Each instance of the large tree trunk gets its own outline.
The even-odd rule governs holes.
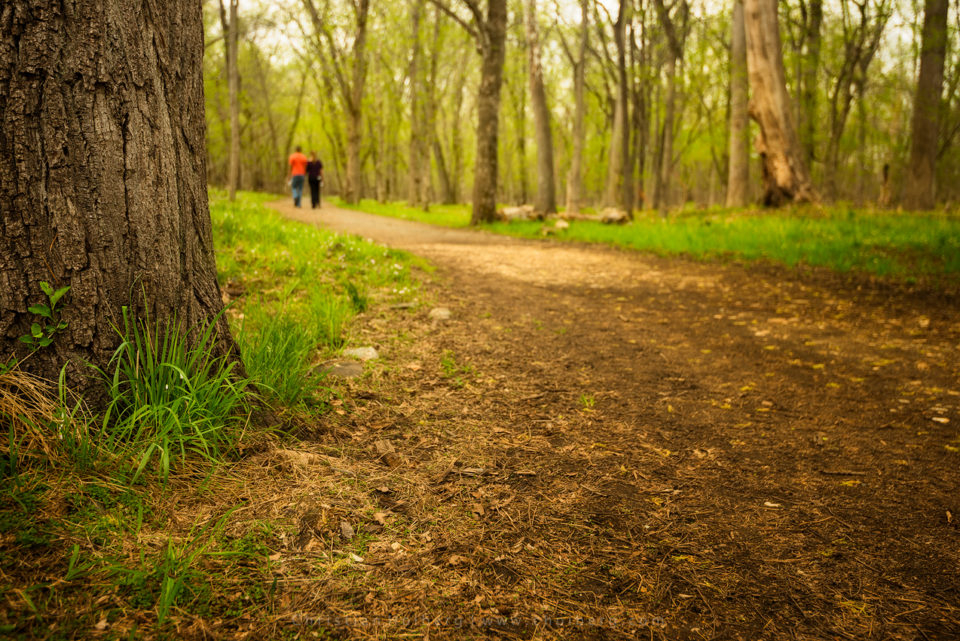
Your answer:
[[[726,200],[727,207],[742,207],[747,204],[749,189],[749,141],[748,90],[746,47],[743,0],[735,0],[733,9],[730,84],[730,104],[728,181]]]
[[[948,0],[926,0],[925,5],[921,47],[920,69],[914,104],[910,161],[905,190],[904,204],[911,208],[930,209],[935,205],[935,176],[943,79],[947,38]]]
[[[750,83],[753,95],[750,105],[750,114],[760,125],[760,135],[755,145],[762,158],[765,191],[763,201],[766,206],[778,206],[790,202],[801,202],[815,200],[816,196],[797,136],[790,100],[786,88],[777,11],[777,0],[744,0],[747,54]]]
[[[238,0],[229,0],[229,18],[222,0],[220,0],[220,14],[225,46],[229,101],[230,129],[229,163],[227,184],[229,200],[234,202],[239,183],[240,153],[240,124],[238,50],[238,36],[239,32],[238,17]]]
[[[216,276],[205,180],[205,128],[202,72],[203,28],[200,3],[179,0],[145,5],[117,0],[86,0],[38,5],[28,0],[6,0],[0,13],[0,162],[0,345],[0,358],[25,354],[18,337],[27,333],[34,316],[27,306],[45,302],[39,282],[72,287],[62,303],[65,329],[23,364],[27,369],[53,379],[66,362],[69,382],[94,405],[104,397],[86,362],[106,370],[117,343],[123,305],[160,322],[176,320],[187,328],[212,318],[223,308]],[[223,353],[233,347],[224,318],[218,322]]]
[[[582,166],[585,143],[585,78],[586,56],[589,44],[589,0],[580,0],[581,13],[580,40],[577,58],[574,64],[574,101],[575,105],[573,129],[573,146],[570,165],[567,177],[566,196],[566,212],[571,213],[579,213],[582,199]]]
[[[534,202],[534,210],[546,214],[555,213],[557,209],[554,170],[553,148],[550,115],[546,97],[541,62],[539,41],[536,20],[536,0],[527,0],[526,15],[526,32],[529,51],[529,79],[537,149],[537,192]]]
[[[495,221],[498,172],[498,141],[500,98],[503,76],[507,14],[507,0],[488,0],[487,15],[482,25],[477,25],[481,32],[480,42],[482,55],[481,76],[477,99],[477,110],[478,114],[476,159],[471,224],[477,224]]]

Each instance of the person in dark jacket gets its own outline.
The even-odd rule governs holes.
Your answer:
[[[311,151],[309,161],[306,168],[311,197],[311,204],[312,208],[317,208],[321,206],[321,190],[323,179],[323,163],[319,160],[315,151]]]

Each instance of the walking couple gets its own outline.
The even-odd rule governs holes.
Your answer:
[[[297,146],[294,153],[290,155],[288,162],[290,168],[289,181],[295,206],[300,208],[305,179],[308,183],[310,190],[312,208],[317,208],[321,206],[321,189],[323,181],[323,163],[319,160],[315,151],[311,151],[309,159],[302,152],[302,148]]]

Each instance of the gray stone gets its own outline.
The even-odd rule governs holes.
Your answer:
[[[362,363],[355,361],[342,361],[335,362],[321,369],[325,374],[336,377],[348,379],[358,377],[363,374],[363,367]]]
[[[372,347],[358,347],[354,348],[350,348],[343,350],[342,355],[346,357],[353,358],[363,361],[372,360],[378,358],[379,355],[376,349]]]
[[[429,313],[429,318],[436,321],[445,321],[451,319],[451,311],[447,308],[441,307],[432,309]]]

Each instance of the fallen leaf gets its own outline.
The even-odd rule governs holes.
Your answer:
[[[478,503],[474,503],[471,507],[471,512],[479,516],[483,516],[485,512],[482,504]]]
[[[343,538],[348,541],[352,539],[355,535],[354,529],[351,524],[346,521],[341,521],[340,526],[340,531]]]
[[[383,512],[377,512],[372,516],[376,522],[382,526],[384,526],[387,515],[387,513]]]

